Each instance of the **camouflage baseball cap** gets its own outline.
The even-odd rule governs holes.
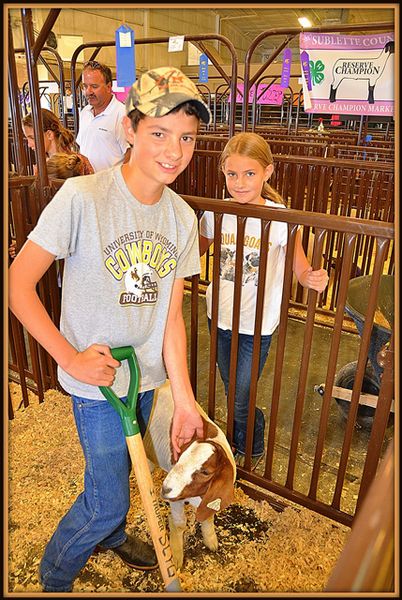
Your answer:
[[[151,117],[162,117],[181,104],[188,101],[192,101],[196,103],[199,109],[201,119],[208,125],[211,119],[211,114],[208,107],[204,102],[194,83],[178,69],[173,67],[162,67],[149,70],[141,75],[132,86],[126,100],[126,110],[127,116],[132,110],[137,109],[142,113]]]

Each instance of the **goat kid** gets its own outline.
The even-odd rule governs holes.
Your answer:
[[[143,441],[148,460],[168,473],[162,484],[161,497],[169,502],[170,508],[168,519],[170,535],[170,544],[175,565],[178,570],[182,567],[184,557],[183,536],[186,528],[185,503],[189,503],[196,508],[196,519],[200,522],[203,539],[206,546],[214,552],[218,547],[218,541],[215,530],[214,515],[228,506],[233,500],[236,475],[236,466],[230,446],[224,433],[207,415],[197,403],[197,408],[201,415],[204,427],[203,438],[194,440],[183,447],[178,460],[174,463],[171,441],[171,429],[174,406],[170,384],[167,382],[155,391],[153,407]]]

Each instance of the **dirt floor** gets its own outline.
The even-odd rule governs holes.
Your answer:
[[[237,486],[234,503],[215,518],[220,546],[216,552],[208,551],[203,544],[199,524],[195,522],[193,508],[187,507],[188,529],[185,535],[185,561],[179,576],[183,592],[191,594],[212,592],[229,594],[246,592],[254,594],[274,592],[295,593],[323,591],[330,574],[347,539],[350,529],[304,508],[291,504],[282,512],[276,512],[268,502],[252,500]],[[29,407],[16,410],[15,419],[9,422],[8,465],[9,530],[8,535],[8,591],[15,593],[35,593],[42,592],[37,578],[38,565],[45,545],[60,519],[83,488],[83,459],[75,428],[69,398],[51,389],[41,405],[32,393]],[[110,551],[91,557],[75,582],[73,593],[157,593],[165,591],[159,571],[143,573],[130,569]],[[132,499],[128,520],[128,531],[136,532],[145,540],[151,542],[133,474]],[[11,384],[13,406],[18,407],[21,395],[19,386]],[[165,473],[157,469],[153,474],[156,490],[160,487]],[[162,503],[162,513],[167,516],[167,505]]]

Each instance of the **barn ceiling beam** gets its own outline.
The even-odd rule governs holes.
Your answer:
[[[35,61],[37,61],[40,54],[47,40],[51,30],[58,17],[58,16],[62,9],[51,9],[42,27],[36,40],[34,45],[32,54]]]

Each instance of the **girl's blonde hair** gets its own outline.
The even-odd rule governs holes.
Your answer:
[[[43,129],[43,133],[49,131],[53,131],[55,135],[56,144],[58,152],[71,152],[76,150],[74,138],[74,134],[62,125],[58,117],[51,111],[47,109],[41,108],[41,112]],[[33,128],[33,123],[32,114],[30,113],[23,118],[22,123],[25,126]]]
[[[78,153],[56,153],[46,161],[46,166],[49,177],[60,179],[66,179],[72,177],[78,176],[83,174],[84,164]]]
[[[243,132],[233,136],[229,140],[224,148],[220,157],[219,164],[220,169],[223,170],[226,159],[233,154],[237,154],[242,156],[246,156],[259,162],[264,169],[268,166],[273,164],[273,159],[270,147],[264,138],[258,134],[251,132]],[[270,200],[274,202],[283,204],[284,202],[280,194],[272,186],[265,182],[261,192],[262,197]]]

